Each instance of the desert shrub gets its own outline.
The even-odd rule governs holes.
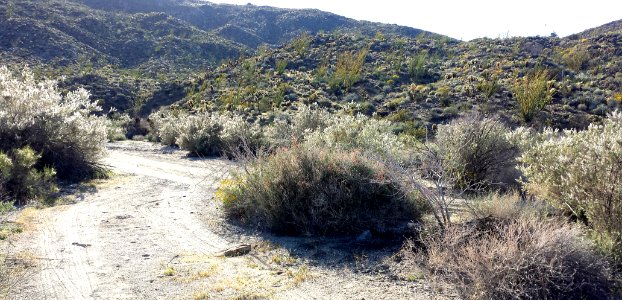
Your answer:
[[[236,151],[242,145],[247,149],[253,150],[262,146],[262,133],[257,124],[250,124],[241,117],[230,114],[209,113],[201,114],[191,114],[183,112],[160,112],[149,117],[152,121],[155,134],[162,143],[166,145],[176,145],[185,150],[188,150],[192,155],[213,156],[229,154],[233,151]]]
[[[297,145],[289,149],[280,149],[270,156],[253,162],[246,172],[236,174],[228,184],[222,186],[219,190],[226,214],[231,218],[239,219],[244,223],[253,224],[281,234],[289,234],[336,235],[358,233],[367,230],[383,232],[399,226],[418,217],[417,205],[402,194],[400,186],[386,177],[384,164],[366,158],[356,151],[344,151],[324,150]]]
[[[97,165],[97,160],[103,153],[106,140],[106,118],[92,115],[101,109],[93,102],[89,101],[89,93],[83,89],[79,89],[64,96],[58,91],[55,80],[36,82],[33,75],[27,68],[19,72],[14,72],[5,67],[0,67],[0,150],[6,152],[29,146],[36,152],[41,154],[41,159],[37,166],[53,166],[61,179],[80,179],[98,174],[100,169]]]
[[[474,218],[491,218],[503,220],[511,220],[518,219],[522,217],[535,217],[544,218],[549,216],[553,216],[558,214],[557,210],[544,201],[532,199],[525,199],[524,194],[515,191],[511,191],[507,193],[498,193],[498,192],[482,195],[471,200],[470,211]]]
[[[502,220],[489,218],[463,225],[449,227],[442,233],[432,235],[424,239],[428,254],[427,265],[435,276],[456,284],[459,294],[466,299],[609,299],[612,294],[612,279],[610,270],[606,260],[595,252],[592,246],[582,238],[582,230],[563,221],[547,220],[535,217],[522,217],[517,219]]]
[[[277,60],[275,64],[275,70],[278,75],[282,75],[284,72],[288,64],[288,61],[284,59],[280,60]]]
[[[308,49],[310,46],[312,41],[312,37],[306,32],[305,32],[300,35],[294,39],[292,40],[291,45],[295,51],[298,56],[302,57]]]
[[[309,132],[305,136],[305,143],[312,147],[336,149],[347,150],[358,149],[369,154],[402,162],[410,156],[408,145],[408,141],[403,138],[398,137],[393,131],[393,123],[385,120],[376,120],[363,115],[352,116],[348,115],[334,116],[325,128]]]
[[[334,91],[339,88],[343,88],[348,91],[354,84],[361,80],[363,71],[363,67],[369,50],[367,47],[357,52],[351,51],[342,52],[338,57],[332,77],[329,81],[329,84]]]
[[[322,130],[330,123],[333,116],[327,111],[316,106],[301,105],[291,117],[284,119],[278,119],[270,126],[266,130],[266,137],[271,145],[278,147],[291,145],[292,142],[297,143],[302,142],[304,139],[306,134],[313,131]]]
[[[107,139],[110,141],[119,141],[127,139],[128,128],[132,122],[131,118],[127,115],[122,114],[118,113],[114,113],[109,115],[107,121],[108,121],[107,130]]]
[[[494,78],[486,78],[478,84],[476,88],[488,99],[490,98],[501,90],[501,85],[498,80],[499,79],[492,77]]]
[[[415,83],[425,84],[431,82],[431,75],[426,65],[429,59],[428,52],[422,52],[417,55],[409,60],[408,65],[408,73]]]
[[[583,47],[575,47],[564,50],[561,54],[562,63],[576,72],[578,72],[582,70],[586,67],[588,63],[591,58],[589,51]]]
[[[550,129],[541,134],[548,138],[538,140],[524,152],[520,159],[523,164],[522,170],[528,179],[527,188],[531,193],[549,201],[554,205],[585,221],[594,229],[596,234],[601,236],[599,240],[608,241],[618,260],[622,262],[622,223],[618,220],[622,218],[622,151],[622,114],[616,112],[604,121],[604,125],[590,125],[588,129],[583,131],[568,130],[561,133]]]
[[[552,89],[553,84],[550,80],[549,72],[545,70],[537,70],[520,79],[512,86],[513,95],[518,105],[519,112],[523,119],[527,122],[531,121],[537,112],[541,110],[552,101],[553,94]]]
[[[34,167],[39,161],[42,156],[27,146],[20,149],[15,149],[8,155],[4,153],[0,152],[0,201],[3,197],[7,200],[11,199],[16,204],[24,204],[29,200],[37,199],[48,200],[51,194],[57,191],[55,180],[56,173],[53,168],[45,167],[40,171]]]
[[[518,147],[505,137],[509,131],[499,120],[492,118],[487,118],[476,115],[472,115],[454,121],[446,125],[439,125],[434,145],[434,150],[439,152],[435,156],[443,161],[443,173],[453,178],[453,181],[457,187],[464,188],[471,186],[478,187],[490,187],[500,184],[513,184],[517,176],[515,166],[515,158],[519,154]]]

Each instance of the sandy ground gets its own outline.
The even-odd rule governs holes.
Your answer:
[[[127,141],[110,145],[104,162],[115,174],[111,179],[78,188],[68,197],[72,203],[40,210],[30,216],[28,228],[13,241],[15,253],[27,253],[35,262],[29,276],[9,292],[9,299],[285,299],[438,299],[439,295],[423,280],[406,280],[393,276],[384,262],[393,250],[374,250],[353,246],[350,241],[275,237],[246,230],[224,222],[217,204],[213,199],[214,189],[232,166],[228,161],[213,159],[190,159],[182,152],[143,142]],[[247,255],[236,257],[224,257],[221,252],[242,243],[252,244],[253,250]]]

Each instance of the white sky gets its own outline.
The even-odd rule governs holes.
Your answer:
[[[220,3],[266,5],[287,8],[315,8],[356,19],[403,25],[425,30],[464,40],[482,37],[531,36],[538,35],[547,36],[554,31],[561,36],[577,33],[622,18],[622,0],[513,0],[426,0],[422,1],[396,0],[368,1],[334,0],[211,0]]]

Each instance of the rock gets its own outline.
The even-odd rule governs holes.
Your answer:
[[[247,254],[250,253],[251,249],[251,245],[246,244],[242,244],[240,245],[239,245],[224,251],[224,253],[223,253],[225,257],[233,257],[242,256]]]

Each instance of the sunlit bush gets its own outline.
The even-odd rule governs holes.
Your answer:
[[[242,117],[229,114],[208,113],[202,114],[191,114],[183,112],[161,112],[155,114],[150,117],[154,124],[155,133],[163,144],[170,145],[176,145],[194,155],[216,156],[221,155],[226,155],[236,151],[241,147],[251,150],[256,149],[262,145],[262,132],[257,124],[251,124],[245,121]]]
[[[531,147],[527,148],[520,159],[523,164],[522,170],[529,180],[527,187],[531,193],[548,200],[553,204],[580,219],[584,219],[599,235],[607,235],[598,239],[614,245],[612,250],[617,253],[618,259],[622,259],[622,224],[620,220],[622,216],[622,150],[622,113],[614,113],[600,125],[590,125],[588,129],[583,131],[568,130],[561,132],[546,130],[542,135],[547,137],[538,139]]]
[[[518,176],[515,167],[515,161],[520,149],[505,136],[511,131],[496,119],[473,115],[456,120],[448,124],[439,126],[434,145],[440,159],[443,159],[444,172],[446,176],[451,176],[458,187],[465,188],[471,186],[475,188],[492,187],[501,184],[513,184]]]
[[[101,110],[94,102],[89,101],[89,93],[82,88],[62,96],[54,80],[35,81],[33,74],[27,69],[19,71],[10,70],[6,67],[0,67],[0,150],[7,153],[13,150],[29,146],[36,152],[42,154],[37,166],[50,166],[55,168],[60,178],[65,179],[80,179],[95,175],[99,169],[97,165],[98,158],[102,155],[107,137],[105,118],[92,114]]]

